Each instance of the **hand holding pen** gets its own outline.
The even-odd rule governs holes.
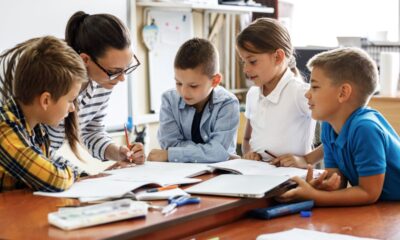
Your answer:
[[[143,164],[145,160],[145,158],[144,147],[142,143],[135,143],[131,144],[129,140],[128,130],[127,129],[126,124],[124,127],[125,134],[126,148],[122,147],[120,151],[124,157],[126,159],[131,163],[139,164]]]
[[[276,166],[287,167],[308,168],[307,167],[307,163],[304,157],[292,155],[293,154],[285,154],[273,159],[272,159],[270,163]]]

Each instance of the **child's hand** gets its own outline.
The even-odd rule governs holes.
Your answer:
[[[275,165],[276,166],[288,167],[307,168],[307,163],[304,157],[292,155],[293,154],[286,154],[281,156],[280,156],[272,160],[271,159],[271,164]]]
[[[292,178],[298,185],[296,188],[292,189],[277,197],[275,199],[280,202],[285,202],[300,201],[312,199],[314,198],[312,197],[317,190],[313,188],[314,187],[301,178],[297,176]]]
[[[249,152],[243,155],[243,159],[255,160],[260,161],[262,159],[261,155],[255,152]]]
[[[120,158],[122,161],[126,161],[132,163],[139,164],[143,164],[145,160],[145,156],[143,144],[141,143],[134,143],[132,144],[131,145],[131,149],[127,149],[129,148],[125,146],[121,146],[119,150],[120,154]]]
[[[147,160],[152,161],[157,161],[164,162],[168,161],[168,151],[166,150],[156,149],[152,149],[154,150],[151,150],[147,159]]]
[[[313,169],[311,165],[308,165],[308,170],[306,179],[308,183],[309,183],[315,188],[319,190],[330,191],[332,191],[340,189],[341,181],[341,177],[337,173],[333,173],[328,179],[327,176],[328,172],[324,171],[319,177],[314,179],[313,176]]]

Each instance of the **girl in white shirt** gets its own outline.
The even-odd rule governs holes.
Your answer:
[[[315,128],[315,122],[311,117],[311,113],[308,107],[307,100],[304,95],[310,86],[301,79],[297,68],[290,37],[286,28],[275,19],[261,18],[253,22],[238,35],[236,42],[238,52],[243,63],[243,69],[247,78],[253,82],[255,86],[250,88],[247,94],[245,115],[247,120],[242,148],[243,158],[257,160],[271,160],[275,158],[275,164],[283,166],[307,167],[303,160],[292,155],[303,156],[312,150],[312,146]]]

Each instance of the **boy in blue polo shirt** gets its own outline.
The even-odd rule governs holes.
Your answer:
[[[378,112],[369,108],[365,107],[376,88],[378,77],[377,68],[373,60],[362,49],[352,48],[341,48],[322,53],[315,56],[309,61],[308,66],[311,71],[311,87],[306,96],[314,119],[324,121],[322,125],[321,139],[323,144],[325,165],[327,172],[323,177],[316,180],[309,178],[307,182],[298,178],[293,179],[300,185],[296,188],[289,191],[278,198],[282,201],[313,199],[318,206],[337,206],[370,204],[380,200],[400,200],[400,138],[384,117]],[[352,186],[347,188],[347,180]]]

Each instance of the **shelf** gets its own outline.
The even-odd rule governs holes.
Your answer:
[[[217,4],[213,5],[209,4],[187,3],[165,2],[160,2],[146,1],[142,2],[137,0],[136,6],[147,7],[168,8],[172,8],[176,9],[181,8],[186,8],[203,10],[228,13],[246,13],[250,12],[267,13],[274,13],[274,8],[267,7],[263,6],[264,7],[250,6],[245,6],[223,5],[219,5]]]

